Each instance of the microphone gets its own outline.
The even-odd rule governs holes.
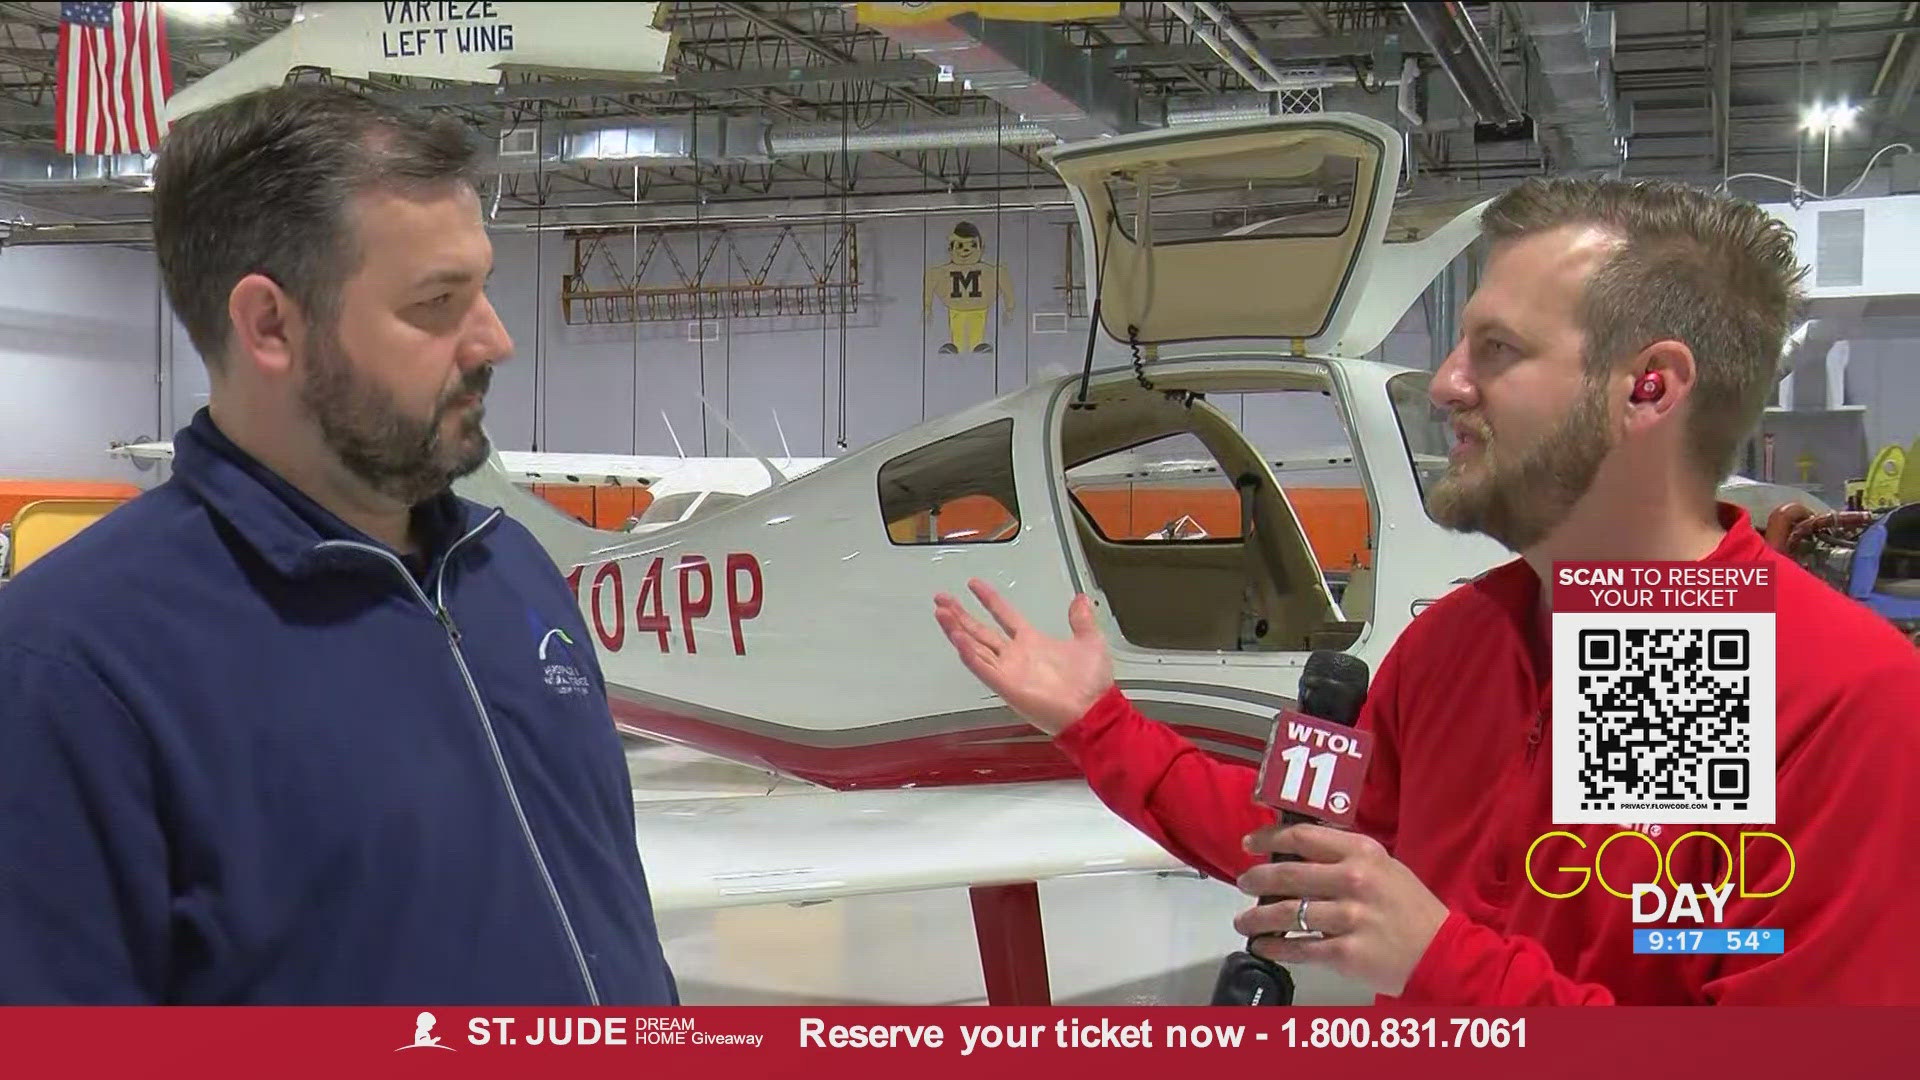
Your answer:
[[[1371,748],[1371,733],[1353,728],[1366,696],[1371,671],[1362,659],[1333,650],[1318,650],[1310,655],[1299,680],[1299,711],[1282,711],[1277,717],[1255,782],[1254,801],[1279,811],[1280,824],[1323,823],[1352,826]],[[1218,975],[1211,1005],[1291,1005],[1295,986],[1286,968],[1251,952],[1251,939],[1248,949],[1230,954]],[[1273,853],[1272,862],[1299,861],[1298,855]],[[1276,902],[1280,897],[1261,897],[1261,904]]]

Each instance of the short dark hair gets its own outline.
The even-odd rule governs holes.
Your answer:
[[[979,228],[970,221],[961,221],[954,226],[951,235],[964,238],[978,239],[982,236]]]
[[[373,189],[420,190],[452,183],[477,188],[478,147],[458,121],[405,111],[343,86],[305,82],[253,92],[186,116],[172,128],[160,150],[153,180],[153,235],[167,297],[208,365],[221,364],[229,337],[228,299],[236,282],[257,272],[274,280],[321,326],[335,320],[340,288],[360,264],[347,211],[353,196]]]
[[[1619,247],[1591,276],[1579,307],[1588,374],[1598,378],[1648,345],[1667,339],[1685,343],[1695,355],[1698,383],[1692,401],[1688,446],[1697,469],[1718,484],[1731,470],[1740,445],[1756,423],[1772,390],[1789,323],[1803,299],[1799,284],[1807,269],[1797,263],[1794,232],[1783,222],[1749,201],[1673,182],[1533,178],[1505,192],[1489,205],[1482,216],[1482,232],[1494,242],[1519,239],[1571,225],[1596,226],[1619,239]]]

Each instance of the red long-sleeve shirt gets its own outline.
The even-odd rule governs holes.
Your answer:
[[[1675,881],[1719,883],[1728,869],[1717,844],[1688,832],[1712,832],[1738,854],[1741,831],[1773,832],[1792,845],[1792,878],[1777,897],[1727,900],[1723,927],[1784,929],[1783,955],[1634,955],[1631,901],[1605,892],[1597,878],[1571,899],[1542,895],[1572,891],[1583,878],[1557,868],[1592,864],[1602,841],[1630,826],[1552,825],[1550,666],[1537,630],[1539,579],[1518,559],[1457,590],[1414,620],[1381,664],[1358,724],[1375,733],[1375,752],[1357,809],[1358,824],[1415,873],[1451,911],[1397,1000],[1428,1005],[1920,1003],[1920,653],[1888,624],[1767,547],[1742,510],[1723,506],[1727,537],[1705,562],[1765,562],[1773,567],[1777,605],[1777,824],[1646,827],[1609,845],[1600,864],[1609,885],[1624,894],[1659,874],[1655,850],[1672,846]],[[1219,761],[1136,710],[1116,688],[1057,738],[1106,804],[1192,866],[1229,882],[1255,863],[1241,841],[1275,816],[1252,802],[1253,769]],[[1764,838],[1747,843],[1747,888],[1766,893],[1789,881],[1786,850]],[[1534,839],[1557,829],[1581,837],[1587,848],[1562,835],[1542,842],[1527,865]]]

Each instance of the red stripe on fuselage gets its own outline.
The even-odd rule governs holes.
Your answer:
[[[1079,770],[1048,739],[1020,737],[1039,734],[1021,723],[845,747],[819,747],[784,741],[615,697],[611,703],[617,725],[633,734],[683,743],[703,751],[837,790],[857,790],[1044,781],[1079,777]],[[1257,753],[1265,743],[1234,733],[1181,725],[1175,729],[1184,735],[1243,746]],[[1248,760],[1213,752],[1227,760]]]

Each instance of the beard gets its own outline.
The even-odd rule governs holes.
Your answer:
[[[1430,516],[1451,531],[1483,533],[1517,553],[1536,545],[1562,523],[1589,488],[1611,448],[1603,384],[1589,381],[1565,418],[1556,428],[1532,445],[1507,450],[1480,417],[1467,413],[1457,419],[1481,441],[1478,456],[1451,465],[1428,499]]]
[[[492,378],[491,364],[473,370],[442,395],[429,416],[422,418],[408,414],[391,394],[356,370],[335,333],[321,337],[308,361],[300,393],[302,404],[319,427],[326,442],[353,474],[383,495],[411,507],[446,490],[454,481],[475,471],[488,460],[490,445],[483,428],[484,398]],[[450,434],[443,434],[445,418],[458,409],[468,409]]]

